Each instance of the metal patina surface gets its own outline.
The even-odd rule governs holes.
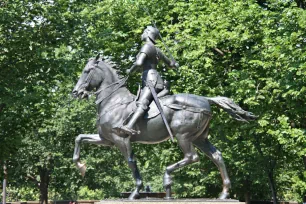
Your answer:
[[[150,27],[145,30],[142,38],[146,43],[139,53],[136,63],[132,68],[142,67],[143,71],[143,86],[139,98],[129,92],[125,84],[127,78],[123,78],[118,74],[113,64],[98,57],[89,59],[89,60],[72,92],[76,97],[85,98],[89,91],[95,90],[98,115],[97,123],[98,127],[98,134],[82,134],[76,137],[73,160],[84,176],[85,172],[85,165],[80,162],[80,143],[83,142],[107,146],[116,146],[124,156],[131,170],[136,183],[136,187],[129,197],[130,200],[140,198],[140,191],[143,186],[142,179],[136,163],[135,156],[132,150],[131,142],[150,144],[159,143],[169,139],[171,134],[175,137],[184,155],[183,159],[167,167],[163,180],[163,184],[166,190],[167,198],[171,199],[172,172],[185,166],[200,161],[195,148],[196,147],[215,163],[219,170],[223,181],[223,188],[219,198],[224,199],[229,198],[230,181],[221,153],[208,140],[209,123],[212,117],[211,109],[210,105],[216,105],[231,115],[235,119],[244,122],[257,119],[252,113],[245,111],[230,99],[226,97],[206,97],[189,94],[185,94],[167,95],[155,100],[156,105],[152,104],[154,92],[158,93],[162,92],[164,84],[156,70],[157,60],[162,60],[171,67],[175,67],[175,62],[168,59],[155,47],[155,41],[158,31],[157,29]],[[144,117],[145,113],[150,109],[155,110],[158,103],[160,104],[163,114],[157,114],[151,117]],[[179,200],[174,202],[186,202],[188,201]]]

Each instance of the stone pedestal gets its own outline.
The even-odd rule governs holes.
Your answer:
[[[102,200],[99,202],[95,202],[95,204],[244,204],[244,202],[239,202],[238,200],[228,199],[224,200],[214,199],[174,199],[170,200],[162,199],[140,199],[136,200],[120,199],[114,200],[110,199],[108,200]]]

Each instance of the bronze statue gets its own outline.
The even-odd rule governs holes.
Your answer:
[[[161,51],[161,50],[155,47],[156,40],[159,36],[159,31],[156,27],[148,26],[144,31],[141,37],[142,41],[145,41],[145,43],[137,56],[137,59],[131,69],[127,70],[128,74],[134,71],[136,68],[141,67],[143,68],[142,81],[142,89],[139,98],[136,103],[137,104],[137,108],[127,124],[118,128],[122,130],[126,133],[130,135],[139,134],[140,132],[133,129],[133,127],[137,121],[144,115],[152,101],[155,100],[155,103],[160,103],[156,99],[157,94],[164,89],[164,82],[159,74],[156,69],[159,62],[161,60],[169,67],[174,68],[177,63],[168,59]],[[166,126],[169,126],[166,120],[164,119]],[[162,112],[162,109],[159,110]],[[171,131],[168,132],[171,134]]]
[[[98,134],[93,134],[89,135],[83,134],[79,135],[76,139],[73,160],[84,176],[86,167],[80,161],[80,143],[83,142],[109,146],[116,146],[122,152],[131,170],[136,181],[136,188],[128,199],[135,199],[139,198],[139,191],[143,187],[142,180],[135,159],[131,144],[133,142],[148,144],[159,143],[171,138],[156,103],[151,103],[152,97],[145,82],[144,89],[138,104],[136,102],[136,96],[130,93],[125,84],[127,78],[121,78],[112,64],[98,57],[89,59],[89,60],[73,90],[74,96],[83,98],[87,96],[88,91],[95,90],[96,98],[96,102],[98,109]],[[167,167],[164,175],[163,184],[166,189],[167,198],[171,198],[171,183],[172,185],[171,173],[176,170],[185,166],[199,161],[198,155],[194,148],[197,147],[213,161],[219,169],[223,183],[223,189],[219,198],[224,199],[229,197],[230,182],[221,153],[208,140],[209,123],[212,116],[210,105],[216,105],[222,108],[235,119],[241,121],[255,120],[257,118],[252,113],[245,111],[230,99],[225,97],[206,97],[189,94],[177,94],[175,95],[167,95],[158,99],[170,128],[178,143],[184,155],[183,159]],[[139,54],[146,58],[142,61],[149,67],[144,71],[145,81],[151,80],[157,93],[162,87],[163,83],[156,70],[149,66],[156,65],[157,59],[147,58],[147,54],[143,55]],[[120,130],[125,121],[129,121],[128,128],[132,128],[140,133],[131,136]],[[146,115],[142,116],[150,103],[150,107]],[[132,112],[135,112],[131,119],[129,119]],[[173,65],[171,62],[166,60],[169,65]]]

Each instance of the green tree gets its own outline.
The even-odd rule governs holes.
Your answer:
[[[94,199],[112,197],[118,197],[120,192],[129,190],[133,184],[129,170],[118,150],[84,145],[81,156],[87,161],[88,173],[82,181],[71,162],[74,139],[79,133],[95,133],[95,114],[94,105],[84,102],[74,101],[69,94],[84,66],[86,59],[101,51],[106,56],[112,56],[114,61],[123,69],[130,66],[141,45],[140,33],[153,19],[160,30],[164,40],[181,66],[179,72],[165,72],[164,77],[172,83],[172,89],[174,93],[184,92],[208,96],[222,95],[233,98],[240,106],[260,116],[257,123],[243,124],[233,121],[221,111],[215,109],[212,122],[210,139],[223,153],[233,185],[232,194],[239,199],[270,199],[272,194],[275,199],[292,199],[300,201],[306,190],[305,177],[305,76],[306,72],[305,59],[305,6],[302,1],[194,1],[128,1],[124,0],[110,1],[23,1],[15,0],[1,3],[0,11],[1,15],[0,40],[3,47],[0,59],[1,73],[0,102],[1,106],[0,115],[0,136],[1,161],[9,159],[11,180],[11,188],[17,188],[23,198],[34,195],[35,183],[49,188],[54,197],[64,199],[81,198]],[[174,189],[178,197],[216,197],[222,186],[219,174],[213,163],[203,157],[200,162],[176,173]],[[166,142],[155,146],[134,145],[144,178],[155,191],[162,191],[162,174],[166,166],[180,159],[182,155],[175,143]],[[135,75],[130,79],[128,86],[134,93],[139,76]],[[47,200],[45,188],[41,193],[42,200]],[[159,42],[159,46],[165,51],[165,47]],[[99,195],[94,193],[100,189]]]

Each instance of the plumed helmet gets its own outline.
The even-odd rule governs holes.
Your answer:
[[[150,39],[151,40],[155,43],[155,40],[159,38],[159,30],[156,28],[152,26],[148,26],[145,30],[146,31],[148,36]]]

